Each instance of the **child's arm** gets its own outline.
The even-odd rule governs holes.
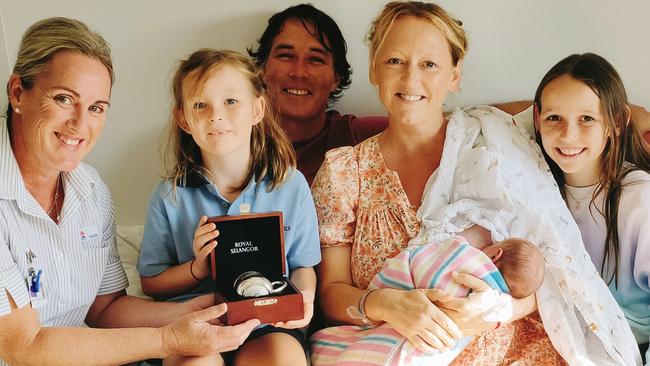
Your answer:
[[[296,190],[298,199],[296,207],[289,215],[294,216],[295,220],[293,239],[295,243],[291,250],[287,253],[287,265],[291,269],[290,279],[303,295],[304,311],[304,317],[300,320],[276,323],[275,327],[292,328],[300,328],[308,325],[313,315],[314,299],[317,279],[313,267],[321,261],[321,252],[319,244],[318,220],[310,190],[301,173],[297,172],[291,182]]]
[[[314,270],[311,266],[306,268],[297,268],[292,272],[290,277],[295,286],[300,290],[303,296],[304,310],[304,319],[277,323],[273,326],[284,328],[301,328],[307,326],[311,320],[313,313],[314,301],[316,282],[316,275]]]
[[[219,234],[214,223],[207,223],[207,216],[202,216],[199,221],[197,228],[194,235],[193,248],[195,259],[189,262],[169,267],[158,275],[147,277],[141,276],[142,287],[145,294],[152,297],[172,297],[187,292],[200,284],[202,280],[208,277],[210,273],[209,262],[208,258],[211,251],[216,247],[217,243],[216,238]]]
[[[191,262],[187,262],[182,264],[170,267],[166,270],[158,275],[150,277],[140,276],[142,285],[143,293],[149,296],[156,298],[164,297],[168,298],[185,293],[199,285],[200,281],[195,280],[190,274],[190,266]]]

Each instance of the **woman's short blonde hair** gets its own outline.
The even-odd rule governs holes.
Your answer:
[[[388,33],[396,19],[403,16],[410,16],[428,20],[442,32],[449,44],[451,55],[454,67],[464,58],[468,50],[468,39],[460,21],[455,19],[441,7],[435,4],[416,1],[401,2],[399,1],[394,1],[385,5],[382,11],[372,23],[367,39],[370,48],[369,53],[370,66],[373,67],[376,56]]]

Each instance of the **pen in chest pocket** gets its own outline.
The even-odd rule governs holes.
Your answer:
[[[35,265],[34,261],[37,257],[30,248],[26,252],[26,256],[28,267],[27,269],[28,273],[27,279],[26,279],[29,292],[30,298],[37,299],[42,297],[42,277],[43,271],[40,267],[35,269]]]

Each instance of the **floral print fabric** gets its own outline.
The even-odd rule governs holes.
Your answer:
[[[370,281],[381,269],[386,259],[393,257],[405,248],[409,240],[417,234],[419,227],[414,208],[410,205],[401,184],[397,173],[388,169],[384,163],[377,135],[354,147],[344,147],[332,150],[328,153],[312,187],[312,192],[317,209],[322,247],[347,245],[352,246],[351,260],[353,284],[362,289],[366,289]]]

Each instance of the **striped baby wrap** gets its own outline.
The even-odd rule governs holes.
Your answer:
[[[386,262],[382,270],[373,279],[367,289],[395,288],[407,290],[419,288],[435,288],[442,289],[457,297],[466,297],[469,290],[450,279],[453,271],[469,273],[483,280],[494,289],[504,292],[508,291],[506,282],[488,256],[470,245],[461,237],[452,237],[441,242],[409,247]],[[427,355],[416,348],[387,323],[377,326],[337,326],[324,329],[312,335],[312,365],[317,366],[340,365],[372,366],[387,365],[415,365],[419,364],[438,365],[450,363],[470,341],[472,337],[465,337],[453,350]]]

